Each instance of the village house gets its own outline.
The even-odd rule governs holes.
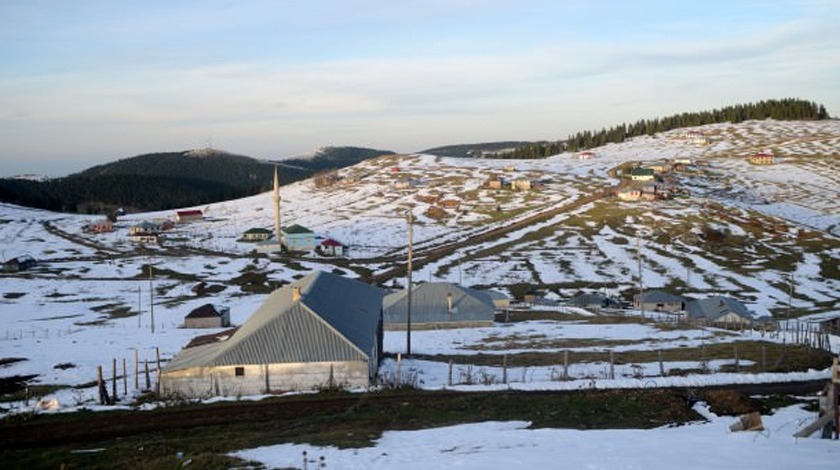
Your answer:
[[[308,252],[314,250],[316,246],[315,235],[311,230],[298,224],[295,224],[281,229],[281,244],[287,251]]]
[[[519,178],[511,181],[511,189],[516,190],[530,190],[532,187],[532,182],[528,179],[523,178]]]
[[[756,165],[771,165],[775,163],[775,159],[773,154],[768,152],[759,152],[754,154],[749,157],[749,162]]]
[[[501,189],[503,185],[503,180],[500,178],[496,177],[492,177],[485,182],[485,186],[490,189]]]
[[[325,256],[344,256],[348,248],[340,242],[332,238],[328,238],[320,242],[318,249],[319,253]]]
[[[573,297],[569,301],[570,305],[586,309],[598,313],[601,309],[610,308],[621,308],[621,303],[617,300],[613,299],[603,294],[596,292],[592,293],[581,293]]]
[[[135,232],[130,234],[128,238],[131,242],[143,244],[155,244],[160,243],[160,235],[156,233],[144,232]]]
[[[35,266],[38,262],[32,256],[28,255],[23,255],[5,261],[2,266],[2,271],[10,273],[25,271]]]
[[[85,231],[92,233],[105,233],[113,231],[113,224],[110,220],[106,219],[102,219],[90,223],[84,227]]]
[[[682,296],[676,295],[660,290],[651,290],[643,292],[643,295],[635,294],[633,300],[633,304],[634,308],[649,311],[677,313],[685,310],[686,299]]]
[[[616,195],[620,200],[625,201],[638,201],[641,197],[641,190],[636,187],[631,187],[623,187],[617,190]]]
[[[493,326],[496,308],[493,298],[485,292],[450,283],[439,282],[417,284],[412,290],[411,309],[412,329],[431,329]],[[386,330],[402,330],[406,329],[407,313],[407,288],[387,295],[383,301],[384,324]]]
[[[582,161],[587,160],[588,160],[595,157],[596,156],[594,152],[590,151],[583,151],[578,154],[577,158]]]
[[[203,212],[200,210],[194,209],[196,210],[182,210],[176,211],[176,223],[186,223],[194,221],[198,221],[203,219]]]
[[[654,179],[655,173],[653,169],[647,168],[638,167],[634,167],[629,170],[629,175],[631,180],[636,181],[651,181]]]
[[[258,242],[268,240],[272,236],[273,232],[270,230],[263,228],[256,227],[249,229],[243,233],[242,240],[246,242]]]
[[[734,298],[721,296],[715,296],[707,298],[688,301],[685,306],[686,313],[689,319],[705,324],[718,326],[747,325],[753,322],[753,315],[746,307],[743,303]]]
[[[160,376],[161,395],[198,398],[213,396],[237,396],[334,388],[365,388],[374,385],[382,352],[382,289],[355,280],[324,272],[315,272],[273,292],[245,323],[222,341],[215,341],[184,349],[168,362]]]
[[[209,328],[230,327],[230,315],[229,308],[225,307],[217,307],[208,303],[196,308],[184,317],[184,328]]]

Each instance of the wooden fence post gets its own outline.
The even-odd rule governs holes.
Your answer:
[[[138,349],[134,349],[134,386],[135,390],[139,390],[139,353]]]
[[[662,356],[662,350],[658,350],[658,360],[659,364],[660,376],[663,377],[665,376],[665,372],[664,367]]]
[[[563,379],[568,381],[569,377],[569,354],[568,350],[564,350],[564,368]]]
[[[156,362],[157,368],[155,392],[158,395],[160,395],[161,379],[161,368],[160,355],[160,351],[159,347],[156,347]]]
[[[97,368],[97,380],[100,404],[103,405],[108,404],[109,398],[107,392],[107,388],[104,381],[103,376],[102,367],[100,364]]]
[[[116,358],[113,358],[112,361],[112,402],[116,402],[117,398],[117,363]]]
[[[397,387],[401,386],[401,353],[397,353],[397,366],[394,386]]]
[[[508,360],[507,354],[503,355],[503,384],[507,384],[508,382],[507,378]]]
[[[127,374],[127,370],[126,359],[122,357],[122,364],[123,374],[124,396],[128,395],[127,389],[128,390]]]
[[[144,359],[145,369],[145,390],[151,390],[150,374],[149,369],[148,359]]]
[[[609,376],[610,380],[615,378],[614,365],[614,353],[612,350],[609,352],[609,356],[610,368]]]
[[[453,362],[451,358],[448,363],[448,374],[447,385],[451,387],[452,385]]]

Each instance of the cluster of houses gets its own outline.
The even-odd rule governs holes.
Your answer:
[[[703,146],[710,144],[710,138],[701,131],[694,129],[690,129],[677,133],[671,137],[676,140],[683,141],[696,145]]]
[[[290,252],[316,252],[324,256],[343,256],[347,254],[348,246],[330,237],[320,237],[308,228],[298,224],[281,228],[279,245],[273,238],[275,233],[269,229],[257,227],[251,228],[244,232],[241,238],[242,242],[252,242],[257,244],[256,250],[260,252],[275,252],[278,248]]]
[[[624,184],[615,190],[615,196],[622,201],[649,201],[670,199],[676,197],[684,197],[688,195],[687,191],[679,186],[677,181],[670,173],[683,171],[696,164],[692,159],[684,158],[678,158],[669,160],[641,163],[628,169],[623,175],[630,183]]]
[[[633,308],[648,312],[654,312],[672,315],[677,319],[685,320],[705,325],[722,326],[743,326],[750,325],[755,319],[754,314],[740,301],[731,297],[723,296],[715,296],[698,299],[691,299],[683,296],[672,294],[663,290],[655,289],[634,295],[632,304]],[[569,303],[575,306],[598,312],[604,309],[612,309],[623,308],[627,305],[618,300],[609,297],[600,293],[583,293],[572,298]]]
[[[405,328],[409,307],[406,290],[392,292],[348,278],[325,272],[314,272],[273,292],[245,323],[235,329],[196,338],[167,364],[161,373],[160,386],[162,395],[197,397],[222,395],[233,396],[338,387],[364,388],[374,383],[383,350],[383,331]],[[472,289],[449,283],[424,283],[412,289],[411,311],[412,327],[420,329],[492,325],[498,308],[507,306],[504,294]],[[185,319],[185,325],[224,327],[229,325],[229,311],[206,304],[192,311]]]

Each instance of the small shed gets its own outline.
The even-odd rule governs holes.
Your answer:
[[[18,272],[27,270],[31,268],[36,265],[37,261],[32,256],[28,255],[25,255],[17,257],[5,261],[2,266],[2,272]]]
[[[230,316],[228,307],[217,307],[208,303],[196,308],[184,317],[184,328],[217,328],[230,326]]]
[[[344,256],[346,250],[346,246],[336,240],[332,238],[328,238],[319,243],[319,249],[321,253],[326,256]]]

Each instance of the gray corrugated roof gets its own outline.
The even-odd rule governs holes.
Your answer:
[[[493,321],[495,314],[495,308],[491,296],[484,292],[450,283],[433,282],[420,284],[412,289],[412,304],[411,309],[412,323],[427,323],[453,321]],[[407,290],[402,290],[385,296],[383,301],[384,319],[385,324],[405,323],[407,315]],[[447,296],[448,292],[452,294],[453,312],[449,315]]]
[[[716,296],[707,298],[689,301],[686,305],[686,311],[690,318],[704,318],[713,322],[729,313],[733,313],[743,318],[752,319],[753,315],[746,307],[743,303],[733,298],[720,296]]]
[[[183,350],[167,366],[168,370],[205,366],[357,360],[365,360],[377,341],[383,293],[381,289],[354,280],[323,272],[316,272],[271,293],[267,299],[228,341]],[[301,300],[293,302],[293,286],[301,289]]]
[[[686,300],[684,297],[678,295],[674,295],[664,291],[660,290],[651,290],[649,291],[645,291],[643,297],[645,303],[652,303],[656,302],[659,303],[682,302]],[[633,299],[638,299],[640,295],[636,294]]]

